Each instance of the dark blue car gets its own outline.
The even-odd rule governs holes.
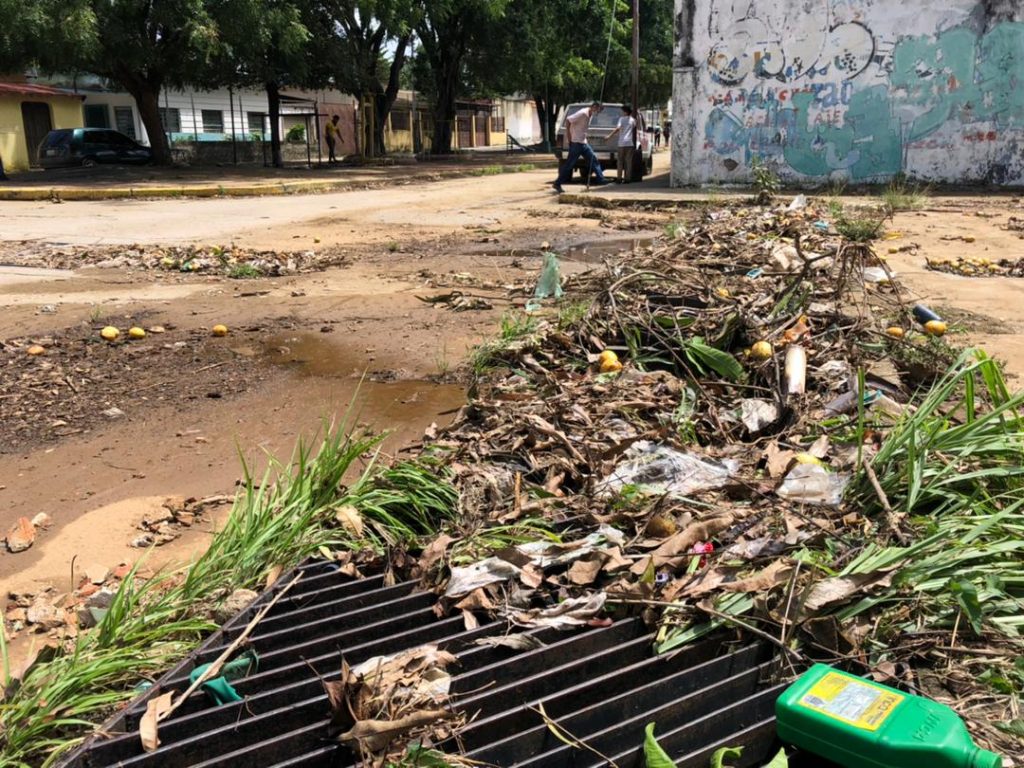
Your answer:
[[[48,133],[38,147],[38,161],[43,168],[51,168],[69,166],[91,166],[101,163],[124,164],[145,164],[152,161],[153,156],[150,148],[139,144],[127,136],[117,131],[103,128],[54,129]]]

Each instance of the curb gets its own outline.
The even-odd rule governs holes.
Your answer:
[[[157,199],[276,196],[298,194],[316,194],[432,182],[453,179],[521,172],[545,167],[543,162],[528,170],[512,165],[500,173],[487,173],[481,166],[462,170],[424,171],[419,173],[376,179],[322,181],[318,180],[273,182],[264,184],[149,187],[102,187],[98,188],[56,187],[0,188],[0,201],[95,201],[129,199]]]

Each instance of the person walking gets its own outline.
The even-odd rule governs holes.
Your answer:
[[[325,130],[325,136],[328,147],[329,157],[329,162],[333,163],[337,162],[335,151],[339,132],[338,125],[340,118],[336,113],[326,125]]]
[[[655,149],[660,147],[661,136],[662,132],[660,125],[655,125],[654,130],[654,143]]]
[[[633,161],[636,144],[636,120],[632,115],[632,109],[628,106],[622,106],[622,114],[615,128],[609,136],[609,140],[618,134],[617,149],[616,183],[629,183],[633,177]]]
[[[568,142],[568,156],[560,170],[557,178],[551,185],[558,194],[564,191],[562,185],[570,180],[577,161],[582,156],[587,162],[588,168],[596,177],[598,185],[605,185],[609,183],[604,176],[600,163],[587,141],[587,134],[592,117],[602,111],[602,103],[594,101],[588,108],[581,109],[566,118],[565,125],[564,142]]]

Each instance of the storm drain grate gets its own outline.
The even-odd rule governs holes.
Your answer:
[[[709,641],[666,656],[652,656],[652,635],[639,619],[622,619],[609,626],[568,633],[549,629],[531,631],[544,645],[528,652],[475,644],[474,640],[505,633],[504,621],[466,630],[461,615],[439,620],[433,612],[434,594],[417,591],[412,581],[388,587],[380,576],[353,581],[320,562],[299,567],[305,575],[270,611],[248,639],[260,657],[259,672],[233,684],[244,701],[217,706],[199,691],[160,727],[161,748],[151,753],[142,752],[137,729],[148,699],[166,690],[184,690],[193,667],[213,660],[241,633],[256,611],[291,579],[287,575],[111,721],[64,762],[65,768],[137,767],[142,768],[332,767],[353,765],[359,760],[348,748],[327,740],[328,703],[320,680],[338,678],[342,653],[349,664],[433,642],[457,656],[452,683],[452,699],[472,720],[459,736],[462,749],[469,758],[494,765],[539,768],[600,766],[607,763],[592,753],[573,749],[555,737],[529,705],[543,700],[545,711],[570,733],[625,768],[641,768],[644,725],[656,721],[659,741],[681,768],[705,768],[717,747],[745,745],[738,767],[761,765],[775,747],[773,704],[783,686],[773,683],[771,650],[763,644],[729,645]]]

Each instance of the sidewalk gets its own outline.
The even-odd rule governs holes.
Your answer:
[[[503,154],[431,161],[400,162],[372,165],[348,165],[277,169],[254,166],[212,167],[108,167],[63,169],[51,171],[32,171],[11,176],[9,182],[0,182],[0,201],[29,200],[100,200],[199,197],[246,197],[318,193],[486,175],[499,175],[555,165],[554,157],[542,154]]]

